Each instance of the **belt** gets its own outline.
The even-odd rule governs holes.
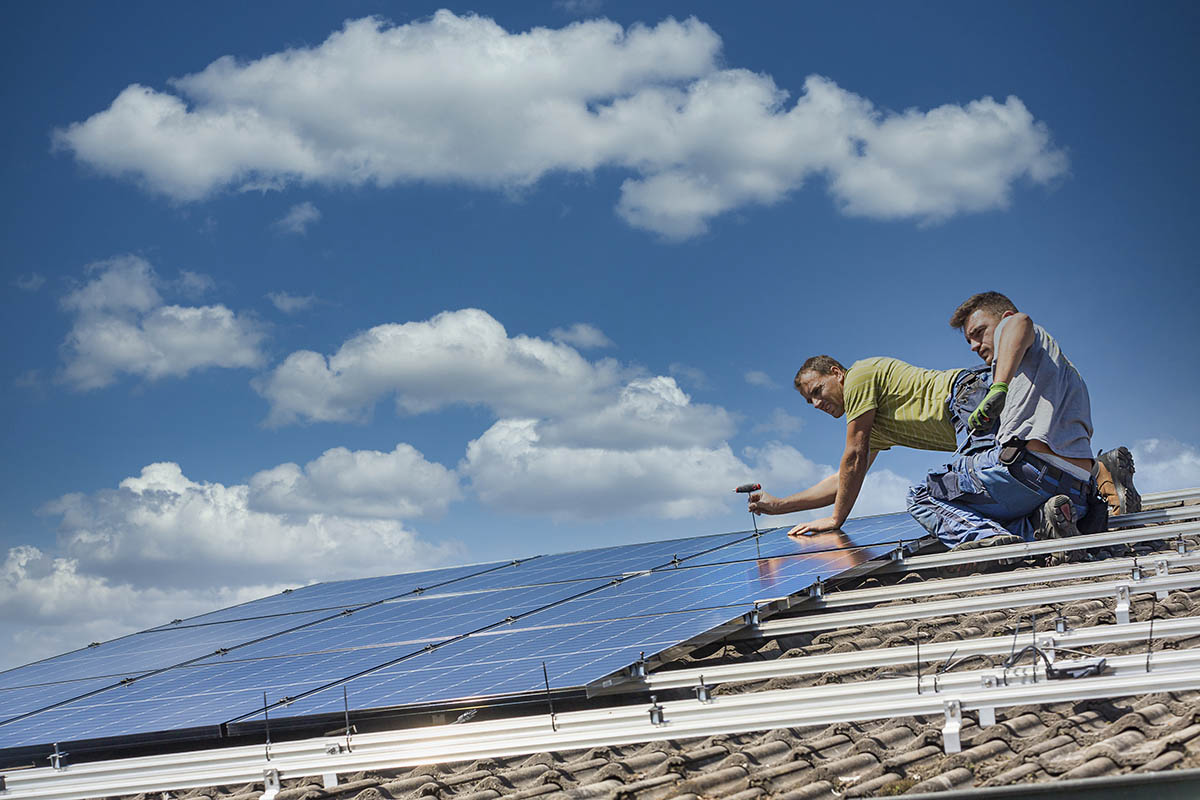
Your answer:
[[[1083,497],[1087,497],[1087,490],[1092,480],[1084,481],[1039,457],[1037,453],[1028,450],[1021,446],[1018,457],[1010,463],[1010,469],[1023,463],[1037,470],[1041,476],[1047,477],[1057,484],[1063,493],[1075,493]],[[1012,470],[1014,476],[1021,480],[1022,476],[1019,470]]]

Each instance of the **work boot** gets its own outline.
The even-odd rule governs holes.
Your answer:
[[[1110,510],[1110,516],[1139,512],[1142,506],[1141,498],[1133,484],[1133,476],[1135,469],[1132,455],[1126,446],[1122,446],[1115,449],[1103,452],[1097,458],[1097,475],[1098,491],[1105,500]]]
[[[1035,540],[1062,539],[1080,535],[1075,522],[1073,506],[1069,497],[1065,495],[1057,495],[1045,502],[1040,510],[1040,519],[1035,532]],[[1047,557],[1047,565],[1053,565],[1067,563],[1067,551],[1050,553]]]

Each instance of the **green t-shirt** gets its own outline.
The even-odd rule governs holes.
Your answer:
[[[955,369],[942,371],[919,368],[893,358],[875,357],[856,361],[846,373],[843,388],[846,421],[851,421],[874,408],[876,414],[870,435],[869,446],[872,451],[886,450],[895,445],[928,450],[955,451],[956,445],[955,431],[947,409],[947,402],[954,380],[961,370]]]

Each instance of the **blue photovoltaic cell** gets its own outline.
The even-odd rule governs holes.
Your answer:
[[[0,727],[0,749],[59,741],[130,735],[217,725],[229,718],[261,709],[265,690],[271,702],[306,691],[413,651],[410,645],[225,663],[218,661],[201,665],[180,667],[64,705]]]
[[[731,561],[808,554],[842,548],[875,545],[894,545],[899,541],[911,541],[928,537],[929,533],[906,512],[849,520],[844,524],[841,532],[831,532],[793,537],[786,536],[787,528],[775,529],[756,538],[752,537],[688,561],[688,565],[721,563]]]
[[[0,722],[17,716],[102,689],[127,676],[114,676],[105,678],[80,680],[49,684],[42,684],[14,688],[0,689]]]
[[[329,616],[330,612],[322,611],[295,615],[238,621],[192,628],[160,629],[133,634],[59,656],[0,673],[0,688],[11,688],[56,682],[148,672],[205,656],[220,648],[230,648]]]
[[[612,547],[506,562],[315,585],[205,615],[0,674],[0,708],[26,710],[29,702],[77,699],[0,727],[0,748],[189,729],[214,730],[220,723],[260,719],[264,690],[270,703],[315,691],[271,712],[273,717],[295,717],[341,710],[343,684],[355,710],[543,691],[542,662],[554,688],[580,687],[627,667],[643,652],[649,657],[741,616],[756,604],[796,593],[892,550],[896,541],[925,537],[907,514],[850,520],[841,532],[791,539],[782,528],[756,537],[745,532]],[[105,684],[86,679],[152,670],[200,657],[192,666],[177,666],[83,698],[78,696]],[[220,656],[211,653],[265,637]]]
[[[640,576],[569,603],[554,606],[522,620],[522,624],[562,624],[718,607],[751,606],[757,601],[771,600],[803,591],[819,579],[842,573],[890,550],[890,546],[882,545],[877,547],[794,556],[663,570]]]
[[[20,722],[0,728],[0,747],[15,747],[28,743],[13,738],[36,733],[38,725],[51,725],[62,737],[79,738],[157,731],[154,720],[172,720],[171,729],[218,724],[229,718],[261,708],[263,690],[273,702],[414,653],[422,653],[426,643],[445,640],[605,584],[593,581],[542,587],[529,587],[461,596],[420,597],[375,605],[345,616],[341,615],[277,638],[268,639],[223,655],[213,655],[190,667],[172,669],[35,716],[28,727]],[[470,601],[480,602],[482,610],[473,607]],[[159,636],[157,632],[138,635]]]
[[[674,558],[685,559],[713,548],[719,548],[746,537],[745,532],[625,545],[532,558],[511,567],[464,579],[442,589],[442,591],[458,591],[544,584],[562,581],[610,578],[670,565]]]
[[[543,662],[552,688],[577,687],[610,674],[637,661],[641,652],[654,654],[736,617],[727,609],[704,610],[550,628],[528,628],[484,634],[459,641],[348,682],[345,690],[351,709],[374,708],[508,694],[544,691]],[[340,686],[313,695],[272,713],[272,718],[336,712],[342,708],[343,696]]]
[[[509,616],[518,616],[588,590],[607,585],[602,581],[583,581],[574,583],[507,589],[464,595],[421,596],[383,603],[312,625],[284,636],[256,643],[221,658],[228,661],[383,645],[410,644],[409,650],[419,649],[429,642],[439,642],[502,622]]]
[[[419,588],[427,588],[506,565],[510,562],[498,562],[493,564],[473,565],[378,577],[319,583],[183,620],[183,625],[193,625],[323,609],[335,609],[360,606],[407,594]],[[164,625],[159,628],[169,628],[174,626]]]
[[[91,692],[118,686],[123,679],[136,677],[210,655],[220,647],[234,652],[241,645],[329,615],[328,610],[287,616],[247,620],[174,630],[141,632],[5,672],[1,676],[4,685],[0,687],[0,723]]]

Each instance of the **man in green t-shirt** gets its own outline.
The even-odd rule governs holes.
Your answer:
[[[833,515],[793,527],[792,534],[837,530],[848,517],[859,494],[866,474],[879,452],[897,446],[939,451],[953,451],[967,433],[967,420],[987,392],[989,382],[985,368],[941,370],[922,369],[893,358],[874,357],[857,361],[848,369],[831,356],[823,355],[807,359],[795,376],[795,386],[812,406],[836,418],[847,417],[847,440],[838,471],[808,489],[780,499],[764,492],[749,496],[750,511],[760,514],[782,514],[834,505]]]

